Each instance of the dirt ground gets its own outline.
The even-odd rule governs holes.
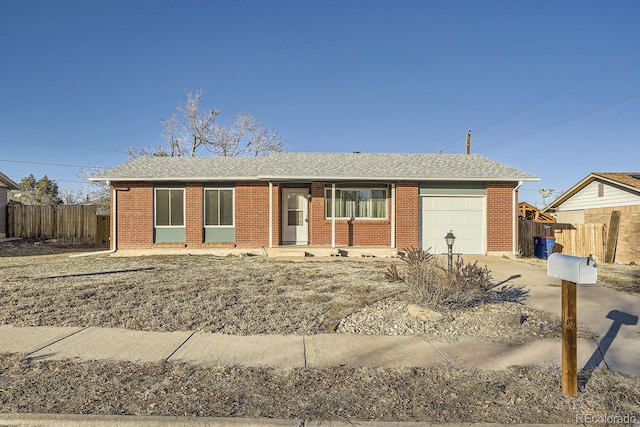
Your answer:
[[[580,394],[578,399],[561,395],[559,367],[518,367],[496,372],[441,367],[425,369],[390,369],[338,367],[327,369],[284,369],[231,366],[212,369],[176,363],[146,364],[113,362],[29,361],[20,355],[0,354],[0,412],[64,413],[295,418],[311,420],[359,420],[510,423],[573,423],[610,415],[634,416],[640,421],[640,378],[618,374],[605,369],[580,373]],[[79,249],[43,242],[0,242],[0,323],[19,325],[101,326],[148,330],[204,330],[235,334],[273,333],[288,334],[333,333],[342,319],[365,318],[358,313],[379,306],[401,306],[405,294],[401,283],[389,283],[383,279],[387,262],[276,262],[256,257],[168,256],[117,258],[102,256],[70,258],[67,253]],[[517,343],[543,336],[558,336],[559,319],[542,312],[528,311],[517,301],[503,300],[497,293],[494,301],[456,314],[460,323],[450,322],[447,327],[471,335],[479,329],[504,328],[497,336],[512,335]],[[637,283],[634,269],[617,272],[602,268],[600,277],[611,283]],[[512,309],[523,310],[528,319],[526,328],[504,325],[504,319],[513,319]],[[426,330],[409,325],[409,333],[429,334]]]

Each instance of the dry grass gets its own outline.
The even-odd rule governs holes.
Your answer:
[[[102,257],[71,258],[59,256],[5,258],[8,262],[0,266],[0,305],[4,308],[0,314],[0,323],[19,325],[89,326],[120,327],[139,330],[170,331],[200,330],[240,335],[253,334],[311,334],[332,331],[342,318],[355,310],[400,291],[399,286],[383,281],[384,262],[355,263],[351,262],[313,263],[279,262],[253,257],[223,259],[210,256],[164,256],[124,258]]]
[[[612,414],[640,417],[640,379],[602,370],[593,372],[578,398],[561,395],[561,377],[559,368],[513,367],[501,372],[479,371],[443,367],[390,369],[345,367],[322,369],[299,369],[249,368],[236,366],[205,368],[182,364],[136,364],[132,363],[52,361],[27,362],[18,356],[0,356],[0,412],[65,413],[195,416],[259,417],[317,420],[367,420],[483,423],[575,423],[583,413],[593,416]]]

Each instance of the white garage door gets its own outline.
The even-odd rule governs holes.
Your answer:
[[[485,254],[485,197],[453,196],[427,196],[421,198],[420,207],[420,238],[423,249],[431,248],[430,252],[435,254],[446,253],[447,247],[444,237],[451,229],[456,238],[452,252],[466,254]]]

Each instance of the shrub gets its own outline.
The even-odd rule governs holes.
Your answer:
[[[477,261],[472,264],[464,264],[462,257],[458,257],[450,272],[439,264],[438,259],[427,251],[413,247],[404,250],[404,254],[401,259],[406,263],[406,276],[400,275],[395,264],[390,267],[385,274],[386,279],[392,281],[405,281],[410,297],[419,304],[436,309],[446,308],[451,309],[472,306],[484,301],[489,291],[492,287],[490,272],[486,266],[482,268],[477,265]]]

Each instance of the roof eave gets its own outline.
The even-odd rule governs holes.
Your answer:
[[[510,182],[529,181],[533,182],[541,180],[537,177],[526,178],[518,177],[459,177],[431,177],[409,176],[283,176],[271,175],[269,176],[262,176],[256,177],[260,180],[271,181],[301,180],[314,181],[352,181],[365,180],[369,181],[373,180],[380,181],[471,181],[495,181]]]
[[[610,179],[596,173],[591,173],[584,178],[551,203],[546,207],[545,206],[545,211],[551,209],[556,209],[563,203],[573,196],[593,181],[598,180],[606,181],[607,183],[614,184],[636,192],[639,190],[635,188],[627,185],[615,180]]]
[[[4,173],[0,172],[0,181],[4,182],[6,184],[6,188],[8,188],[8,190],[12,190],[16,191],[21,189],[20,186],[6,175]]]
[[[365,180],[369,181],[373,180],[380,181],[463,181],[474,182],[483,181],[516,182],[522,181],[533,182],[541,180],[537,177],[524,178],[522,177],[427,177],[405,176],[310,176],[269,175],[271,176],[241,177],[236,177],[232,176],[226,177],[162,177],[164,178],[152,177],[90,177],[88,181],[111,181],[115,182],[130,181],[146,182],[163,181],[183,182],[188,181],[192,182],[213,181],[310,181],[356,181]]]

